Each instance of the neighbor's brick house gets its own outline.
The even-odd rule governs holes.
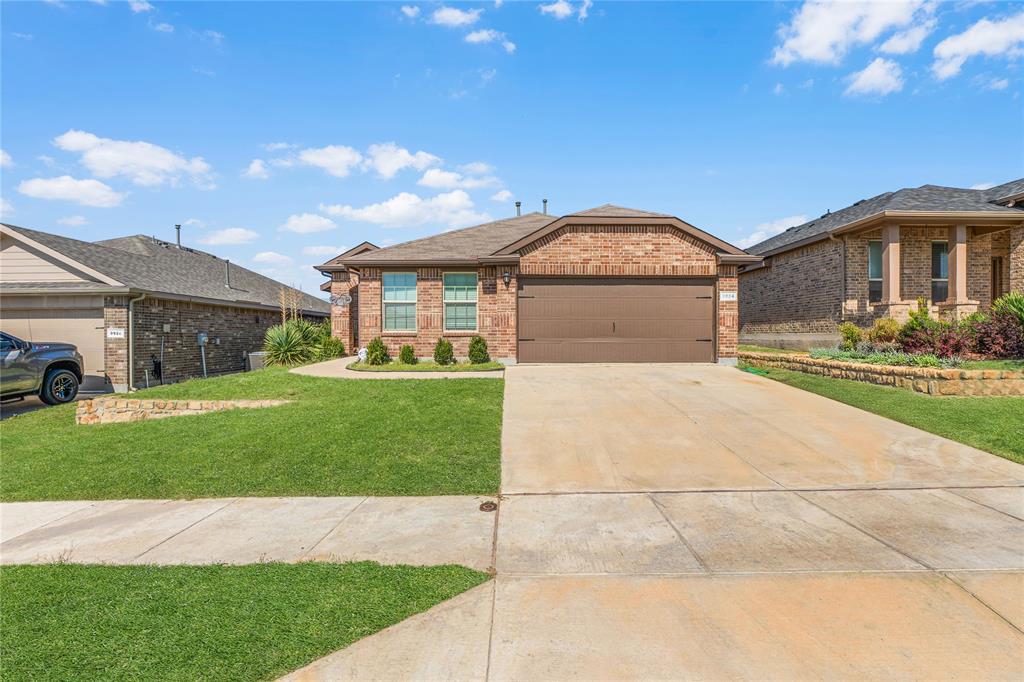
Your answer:
[[[988,307],[994,299],[1010,291],[1024,291],[1024,178],[986,190],[975,190],[927,186],[885,193],[788,230],[747,249],[765,259],[761,263],[743,266],[740,275],[741,341],[807,347],[833,341],[838,323],[848,321],[867,327],[877,318],[887,316],[903,321],[921,298],[926,299],[934,316],[957,318]]]
[[[406,343],[421,357],[429,357],[439,337],[451,340],[457,356],[466,357],[471,336],[483,336],[493,358],[505,361],[548,362],[732,361],[736,355],[738,316],[736,298],[738,266],[760,260],[672,216],[608,205],[562,217],[532,213],[380,249],[366,242],[317,268],[330,277],[333,331],[349,348],[364,347],[375,337],[382,337],[393,356]]]
[[[140,235],[94,242],[87,242],[9,225],[0,225],[0,328],[25,340],[75,343],[85,362],[83,388],[117,390],[182,380],[203,375],[203,354],[197,341],[200,331],[208,335],[204,353],[207,375],[245,370],[247,353],[261,350],[266,329],[281,322],[281,298],[307,318],[324,319],[329,315],[328,303],[205,252]]]

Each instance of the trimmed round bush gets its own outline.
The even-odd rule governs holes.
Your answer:
[[[417,359],[413,347],[409,343],[401,346],[399,354],[399,361],[403,364],[417,364]]]
[[[491,361],[486,342],[481,336],[473,336],[469,343],[468,355],[469,361],[473,364],[483,364]]]
[[[375,337],[367,346],[367,363],[370,365],[382,365],[390,363],[391,359],[387,347],[380,337]]]
[[[434,361],[439,365],[449,365],[455,362],[454,352],[451,342],[442,337],[438,339],[433,352]]]
[[[345,347],[342,340],[331,336],[327,336],[321,340],[314,350],[315,361],[325,361],[335,359],[345,354]]]

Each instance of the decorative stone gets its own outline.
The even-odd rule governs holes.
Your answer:
[[[265,408],[278,406],[292,402],[285,400],[224,400],[212,401],[178,400],[127,400],[96,399],[79,402],[76,407],[75,419],[77,424],[81,425],[131,422],[180,416],[205,414],[211,412],[242,408]]]

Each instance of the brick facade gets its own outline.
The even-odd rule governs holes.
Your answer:
[[[517,328],[518,280],[520,276],[680,276],[717,278],[719,291],[736,291],[738,287],[737,267],[719,265],[715,249],[673,226],[636,226],[572,225],[548,235],[522,249],[519,267],[511,265],[478,267],[478,330],[474,332],[453,332],[443,330],[443,269],[434,267],[394,268],[363,267],[358,278],[332,280],[332,293],[348,293],[354,297],[350,306],[335,306],[331,313],[333,334],[344,340],[351,334],[356,343],[346,347],[364,347],[374,338],[380,336],[394,357],[404,343],[412,345],[417,356],[429,358],[439,337],[451,340],[457,358],[467,356],[469,339],[478,334],[484,338],[493,359],[515,359],[517,352]],[[382,327],[381,275],[385,272],[417,272],[416,332],[383,332]],[[737,302],[721,302],[718,309],[718,356],[725,359],[735,358],[738,338],[739,314]],[[510,273],[510,282],[506,287],[502,275]],[[452,267],[452,272],[467,270]]]
[[[125,391],[128,387],[128,345],[127,332],[128,322],[127,307],[128,297],[106,297],[104,301],[104,324],[105,330],[116,329],[125,329],[125,336],[121,338],[112,338],[104,331],[104,370],[107,378],[114,389],[118,391]]]
[[[881,240],[881,229],[823,241],[769,257],[766,266],[742,274],[740,278],[740,306],[741,334],[797,333],[816,334],[833,332],[841,321],[850,321],[868,327],[885,310],[868,302],[868,247],[870,240]],[[1024,227],[988,234],[969,234],[967,245],[967,296],[985,310],[992,302],[992,257],[1006,254],[1003,261],[1004,279],[1012,290],[1021,291],[1024,279],[1024,237],[1018,237],[1017,247],[1012,245],[1014,230],[1024,233]],[[931,245],[933,241],[948,241],[949,227],[902,226],[900,232],[900,279],[902,300],[914,302],[920,297],[929,300],[933,316],[941,311],[931,300]],[[1021,280],[1015,286],[1011,275],[1015,257]]]
[[[1009,283],[1010,290],[1017,292],[1024,293],[1024,227],[1016,227],[1011,230],[1009,236],[1009,247],[1010,253],[1008,261],[1008,266],[1007,279]]]

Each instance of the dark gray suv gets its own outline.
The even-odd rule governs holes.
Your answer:
[[[0,398],[4,401],[29,395],[38,395],[42,401],[52,405],[69,402],[76,398],[83,376],[83,359],[74,345],[63,343],[38,343],[28,342],[0,331]]]

